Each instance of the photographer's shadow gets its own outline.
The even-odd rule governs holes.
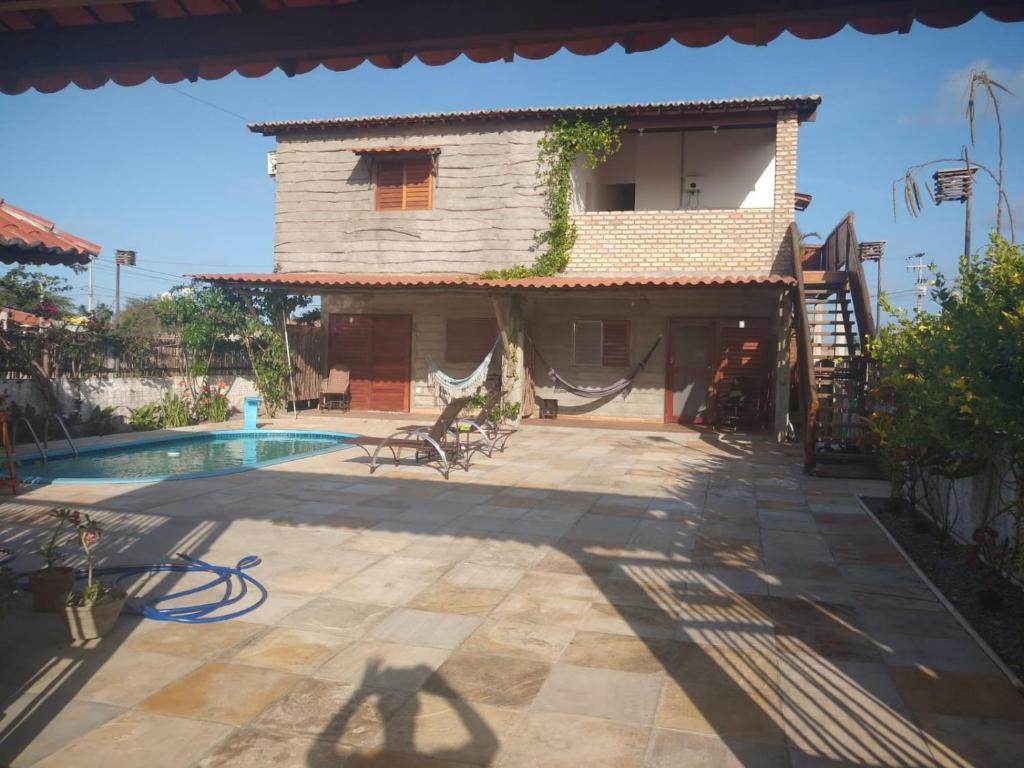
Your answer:
[[[318,738],[319,746],[310,751],[308,762],[309,768],[323,768],[328,765],[362,768],[393,768],[400,757],[413,755],[442,763],[446,761],[487,765],[497,754],[499,744],[495,732],[468,703],[457,694],[438,673],[425,665],[406,667],[384,667],[380,659],[371,659],[367,664],[359,687],[345,704],[333,717]],[[353,717],[370,701],[374,701],[377,717],[384,723],[382,738],[372,747],[351,751],[349,747]],[[416,741],[417,724],[425,720],[443,728],[443,734],[430,734],[429,741],[455,741],[462,737],[462,744],[430,748],[418,748]],[[425,686],[411,695],[396,711],[390,693],[408,689],[411,681],[427,679]],[[324,748],[333,750],[334,759],[323,753]]]

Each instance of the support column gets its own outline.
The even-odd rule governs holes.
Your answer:
[[[793,293],[787,290],[782,293],[778,304],[779,308],[777,345],[777,356],[775,376],[774,411],[774,430],[777,442],[784,440],[790,404],[790,375],[791,371],[790,358],[790,342],[792,333]]]
[[[524,322],[523,299],[518,296],[499,296],[492,295],[491,299],[494,309],[502,345],[501,384],[505,403],[519,405],[517,416],[513,421],[518,424],[522,415],[522,405],[524,398],[525,369],[524,352]]]

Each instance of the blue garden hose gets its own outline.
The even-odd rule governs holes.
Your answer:
[[[115,587],[127,579],[143,574],[163,572],[182,573],[201,572],[210,573],[214,577],[204,584],[151,599],[137,599],[126,603],[126,610],[152,620],[195,624],[224,621],[241,617],[261,606],[268,599],[268,591],[262,584],[244,571],[261,564],[260,557],[253,555],[244,556],[234,567],[214,565],[182,553],[177,553],[184,563],[167,562],[147,565],[113,566],[94,568],[93,577],[114,577],[111,582]],[[157,605],[216,588],[223,584],[223,594],[218,600],[194,605],[180,605],[161,608]],[[250,585],[258,591],[260,597],[251,604],[228,613],[210,615],[220,609],[237,604],[245,598]],[[76,572],[76,580],[86,579],[86,571],[81,569]]]

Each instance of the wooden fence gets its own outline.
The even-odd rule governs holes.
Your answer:
[[[307,325],[288,325],[288,333],[294,376],[295,395],[294,399],[300,402],[304,401],[319,400],[321,381],[325,374],[323,329],[317,326]],[[289,389],[289,399],[291,394]]]

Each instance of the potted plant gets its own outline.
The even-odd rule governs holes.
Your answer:
[[[127,595],[124,590],[93,579],[93,549],[99,539],[101,531],[99,525],[86,513],[78,521],[76,525],[79,542],[85,553],[87,564],[87,575],[86,584],[82,590],[68,592],[64,597],[64,614],[72,639],[76,641],[102,637],[113,627],[124,605]]]
[[[49,541],[35,552],[45,560],[45,567],[29,575],[29,588],[33,596],[33,610],[41,612],[57,610],[58,597],[74,588],[74,568],[60,565],[68,557],[61,549],[60,537],[65,525],[77,526],[81,515],[78,511],[65,508],[50,510],[49,515],[57,521]]]

